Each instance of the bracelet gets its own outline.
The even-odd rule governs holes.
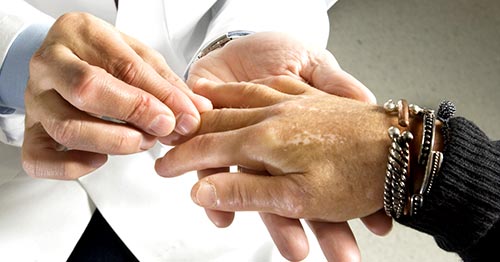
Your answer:
[[[207,44],[199,48],[191,60],[188,64],[187,68],[184,74],[184,80],[187,80],[191,66],[197,61],[209,53],[217,49],[222,47],[232,40],[246,36],[254,33],[255,32],[244,30],[237,30],[235,31],[231,31],[211,41]]]
[[[436,175],[439,170],[443,160],[443,154],[438,151],[431,151],[429,159],[427,162],[425,173],[422,184],[418,192],[412,195],[410,199],[410,217],[418,214],[420,209],[423,205],[424,200],[424,196],[429,193]]]
[[[435,130],[435,124],[436,118],[432,110],[424,110],[423,115],[423,122],[422,139],[422,143],[420,148],[420,152],[418,158],[418,163],[424,166],[426,165],[431,151],[434,144]]]
[[[405,212],[405,207],[407,202],[409,174],[410,176],[409,165],[410,156],[409,151],[409,143],[413,138],[413,134],[409,131],[405,131],[401,132],[397,127],[391,126],[388,130],[388,134],[392,141],[389,150],[388,162],[387,167],[384,188],[384,209],[386,214],[391,217],[398,218]],[[409,124],[409,106],[406,100],[403,99],[398,101],[397,106],[391,99],[384,104],[384,108],[389,114],[396,112],[398,113],[398,124],[403,127],[407,127]]]
[[[449,135],[448,124],[448,120],[453,117],[456,111],[456,108],[453,102],[444,100],[439,104],[437,112],[437,119],[441,121],[443,124],[441,131],[442,131],[442,136],[444,141],[448,141]]]
[[[412,132],[404,131],[401,135],[399,129],[396,127],[390,127],[388,131],[389,135],[392,140],[391,147],[389,150],[389,154],[384,189],[384,209],[387,215],[398,218],[403,214],[407,199],[408,183],[407,183],[409,176],[409,143],[413,138]]]
[[[389,99],[384,105],[384,109],[388,114],[398,113],[398,125],[402,127],[409,127],[409,117],[422,117],[423,124],[422,129],[422,138],[417,161],[417,165],[425,167],[425,171],[420,188],[414,191],[411,195],[408,193],[409,183],[410,172],[409,167],[410,160],[409,149],[409,143],[413,138],[411,131],[405,131],[401,132],[397,127],[391,126],[388,131],[391,139],[391,146],[389,149],[389,154],[384,187],[384,210],[387,215],[397,219],[402,215],[408,215],[412,216],[417,215],[424,202],[424,196],[429,194],[436,176],[443,160],[443,154],[437,151],[433,151],[435,132],[436,115],[433,110],[425,109],[413,104],[409,105],[403,98],[396,103]],[[454,107],[447,107],[449,112],[454,111]]]

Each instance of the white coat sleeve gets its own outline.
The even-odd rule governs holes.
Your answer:
[[[7,54],[13,42],[22,31],[33,24],[51,24],[54,19],[46,15],[25,2],[20,0],[0,0],[0,65],[3,65]],[[24,114],[21,112],[4,112],[0,114],[0,142],[12,145],[19,146],[21,145],[24,131]]]

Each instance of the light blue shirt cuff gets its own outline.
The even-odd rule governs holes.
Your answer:
[[[51,26],[50,24],[34,24],[29,26],[20,33],[14,41],[7,53],[2,66],[0,69],[0,114],[10,114],[18,110],[24,111],[24,95],[29,75],[29,61],[36,50],[40,47],[48,32]]]

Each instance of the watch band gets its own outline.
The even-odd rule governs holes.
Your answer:
[[[195,54],[191,60],[188,64],[187,68],[184,74],[184,80],[187,80],[188,74],[192,64],[214,50],[221,48],[230,41],[239,38],[240,38],[251,34],[255,32],[244,30],[238,30],[234,31],[231,31],[213,40],[200,48]]]

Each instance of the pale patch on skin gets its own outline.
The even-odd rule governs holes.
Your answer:
[[[345,142],[343,138],[338,138],[336,135],[332,134],[320,134],[322,133],[314,134],[307,131],[303,131],[303,132],[295,134],[291,139],[287,141],[287,145],[299,145],[322,144],[342,144]]]

